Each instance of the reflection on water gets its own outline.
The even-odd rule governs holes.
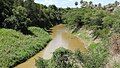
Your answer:
[[[84,43],[78,38],[77,37],[72,35],[72,34],[67,31],[68,30],[64,28],[66,27],[62,24],[55,26],[52,28],[51,29],[52,31],[51,36],[53,40],[50,42],[44,50],[36,54],[36,55],[29,59],[25,62],[15,67],[16,68],[36,68],[35,65],[35,60],[39,59],[39,57],[41,57],[45,59],[50,59],[52,57],[52,53],[58,48],[61,47],[65,47],[63,48],[69,49],[73,51],[77,50],[78,48],[81,52],[85,52],[86,50]]]
[[[83,42],[78,38],[77,37],[72,35],[72,34],[66,32],[65,31],[62,35],[65,40],[67,40],[67,41],[69,44],[69,48],[67,48],[73,51],[78,50],[80,50],[81,52],[85,52],[86,50],[86,49]]]

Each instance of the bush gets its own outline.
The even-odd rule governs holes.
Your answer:
[[[41,58],[38,60],[36,64],[38,68],[81,68],[79,67],[83,66],[83,68],[103,68],[104,66],[105,63],[106,65],[106,59],[108,55],[108,54],[107,50],[105,46],[102,46],[105,44],[101,44],[99,43],[97,44],[91,44],[89,48],[89,52],[83,53],[82,53],[78,50],[74,52],[74,53],[70,51],[63,48],[59,48],[53,53],[53,57],[51,59],[47,60],[45,60]]]
[[[105,63],[106,65],[106,59],[108,55],[108,53],[106,47],[102,44],[101,43],[95,44],[94,43],[90,45],[90,49],[89,54],[88,52],[85,56],[84,54],[84,63],[83,61],[85,68],[103,68],[104,66]]]
[[[74,57],[74,54],[69,50],[67,50],[63,48],[59,48],[53,53],[53,57],[50,59],[49,60],[39,59],[36,64],[38,68],[78,68],[77,62],[76,61],[76,57]],[[76,53],[76,54],[78,58],[78,53]],[[78,64],[79,64],[79,63],[78,62]]]

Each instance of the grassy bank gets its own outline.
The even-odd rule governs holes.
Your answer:
[[[17,31],[10,29],[0,29],[0,68],[6,68],[11,67],[29,58],[35,54],[37,52],[41,50],[45,47],[47,43],[50,39],[50,38],[49,34],[42,29],[37,27],[29,27],[28,29],[35,35],[24,35],[21,33]]]

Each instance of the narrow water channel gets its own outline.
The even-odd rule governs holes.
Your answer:
[[[69,49],[73,51],[74,51],[78,49],[82,52],[85,52],[86,50],[84,43],[81,41],[82,40],[73,35],[69,32],[67,30],[63,24],[59,24],[61,25],[57,25],[52,28],[50,29],[52,29],[52,33],[51,34],[52,39],[47,46],[43,51],[41,51],[34,56],[27,60],[26,62],[22,63],[15,67],[16,68],[36,68],[35,65],[35,60],[39,59],[39,57],[41,57],[45,59],[50,59],[52,56],[52,54],[57,48],[62,47],[67,48],[65,49]]]

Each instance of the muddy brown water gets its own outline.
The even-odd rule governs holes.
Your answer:
[[[52,57],[52,53],[58,48],[61,47],[65,47],[63,48],[69,49],[73,51],[77,50],[78,49],[82,52],[84,52],[88,49],[86,49],[84,44],[81,39],[80,39],[77,37],[73,35],[69,32],[67,30],[63,24],[59,24],[61,25],[57,25],[52,28],[51,27],[52,31],[51,35],[52,39],[44,50],[41,51],[34,56],[27,60],[27,61],[16,66],[15,68],[36,68],[35,64],[35,60],[37,60],[41,57],[45,59],[50,59]]]

